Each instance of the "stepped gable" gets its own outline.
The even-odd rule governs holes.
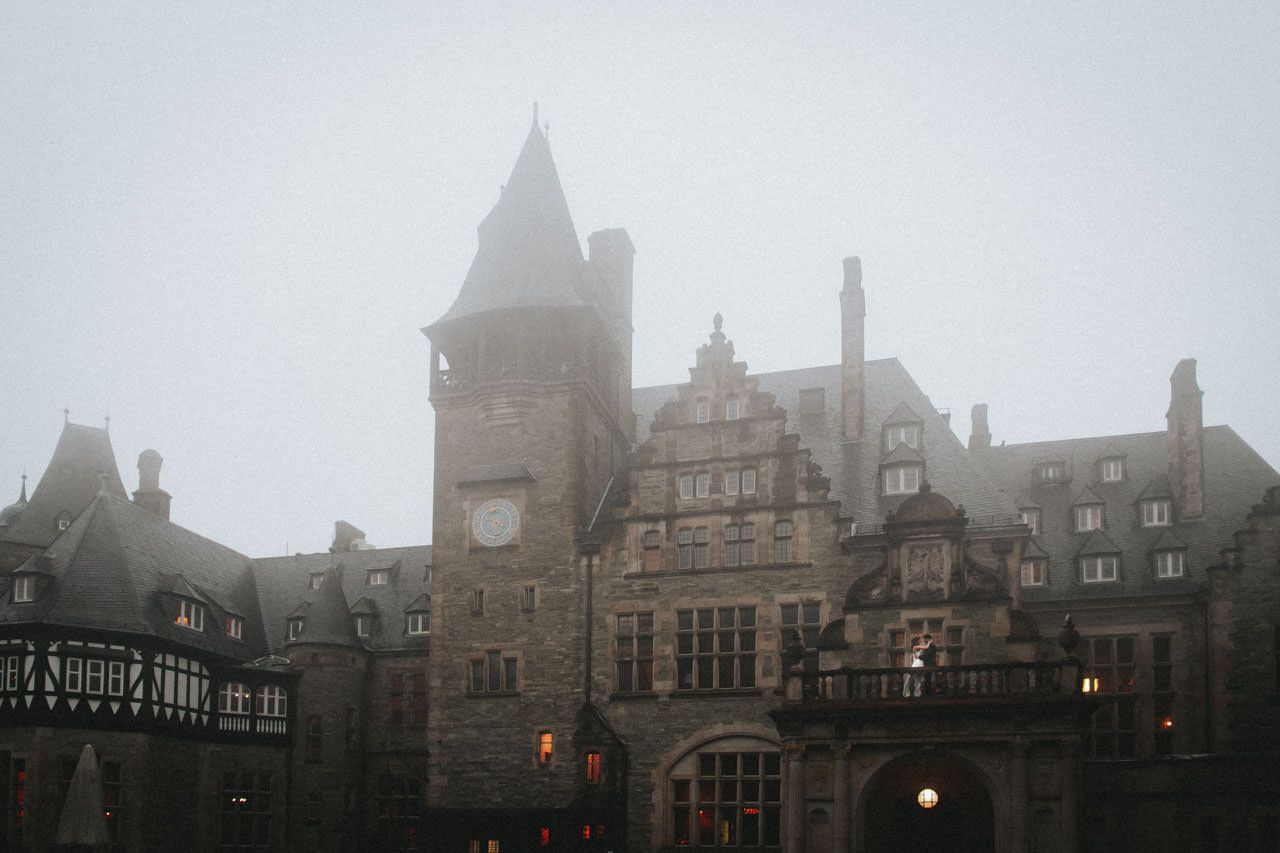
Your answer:
[[[1041,507],[1041,534],[1036,539],[1051,556],[1046,586],[1023,588],[1025,601],[1066,599],[1079,594],[1075,561],[1081,536],[1074,532],[1072,505],[1077,494],[1087,487],[1105,503],[1103,529],[1122,554],[1120,580],[1099,585],[1113,594],[1140,595],[1168,592],[1205,579],[1206,568],[1219,562],[1221,548],[1227,547],[1255,497],[1280,482],[1280,475],[1227,425],[1204,428],[1205,508],[1202,518],[1181,521],[1175,501],[1173,528],[1142,527],[1138,500],[1148,497],[1172,497],[1168,481],[1168,440],[1166,431],[1049,441],[975,449],[971,456],[1007,494],[1028,496]],[[1186,578],[1154,580],[1151,551],[1163,529],[1169,529],[1187,546]],[[1062,458],[1073,473],[1071,484],[1036,484],[1032,477],[1036,460]],[[1117,454],[1125,457],[1126,478],[1117,482],[1097,483],[1096,460]]]
[[[381,548],[348,552],[337,555],[328,552],[258,559],[253,561],[253,571],[269,650],[274,654],[283,654],[289,613],[308,597],[307,583],[311,574],[326,572],[332,566],[342,564],[339,581],[345,600],[353,605],[364,598],[377,612],[369,637],[359,639],[371,650],[392,650],[418,647],[423,641],[406,637],[404,613],[424,594],[428,595],[427,570],[431,563],[431,545],[395,548]],[[387,585],[370,586],[366,583],[371,569],[387,569],[389,573]]]
[[[972,524],[1006,523],[1018,517],[1009,495],[1002,494],[973,460],[939,413],[896,358],[865,361],[865,398],[862,439],[844,443],[841,432],[841,369],[839,364],[748,375],[758,381],[758,391],[773,394],[778,405],[787,411],[787,431],[800,434],[800,447],[807,448],[831,482],[829,497],[841,503],[841,515],[862,523],[878,524],[908,496],[883,497],[880,493],[880,466],[883,460],[882,427],[905,408],[923,424],[921,452],[925,460],[925,479],[936,492],[965,507]],[[634,389],[632,399],[637,418],[637,444],[648,439],[650,425],[661,406],[677,396],[678,385],[664,385]],[[815,388],[824,389],[824,409],[820,412],[800,412],[800,391]]]
[[[65,512],[67,520],[73,520],[85,510],[104,486],[101,474],[106,474],[105,490],[110,494],[127,500],[127,494],[120,476],[107,430],[67,422],[64,426],[50,462],[21,514],[8,526],[0,532],[0,537],[8,541],[41,547],[49,546],[59,534],[58,520]]]
[[[155,636],[240,660],[251,660],[266,652],[264,639],[256,626],[260,620],[248,570],[249,560],[244,555],[167,521],[119,496],[101,493],[44,553],[30,558],[19,570],[38,564],[52,579],[33,604],[0,604],[0,622],[33,622]],[[174,623],[177,597],[197,600],[208,607],[203,631],[190,630]],[[242,640],[225,636],[225,617],[228,611],[244,618]]]

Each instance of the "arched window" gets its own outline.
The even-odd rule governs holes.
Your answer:
[[[225,714],[246,715],[250,713],[250,691],[243,683],[235,682],[223,683],[219,691],[219,712]]]
[[[256,696],[256,711],[259,716],[278,717],[286,717],[287,703],[287,693],[283,688],[273,685],[265,685],[257,689]]]
[[[669,841],[677,846],[755,848],[780,845],[781,832],[781,756],[777,745],[759,738],[744,736],[725,738],[705,744],[687,754],[674,765],[669,773],[670,809]]]

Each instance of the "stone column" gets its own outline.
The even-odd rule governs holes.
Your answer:
[[[1080,792],[1082,781],[1082,762],[1080,756],[1080,745],[1078,741],[1063,742],[1063,784],[1061,798],[1062,827],[1062,843],[1061,850],[1065,853],[1075,853],[1078,849],[1078,836],[1081,817],[1079,812]]]
[[[1009,810],[1010,850],[1017,851],[1028,850],[1028,761],[1029,743],[1020,738],[1011,745]]]
[[[833,847],[834,853],[850,853],[850,833],[853,807],[850,798],[850,762],[852,747],[847,744],[837,744],[835,750],[833,789]]]
[[[805,853],[805,752],[803,744],[786,744],[784,748],[786,763],[785,785],[786,783],[784,833],[784,853]]]

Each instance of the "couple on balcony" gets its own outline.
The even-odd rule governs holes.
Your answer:
[[[931,695],[933,691],[932,679],[929,673],[914,671],[920,669],[933,669],[937,667],[937,648],[931,633],[924,633],[923,638],[919,636],[913,637],[911,671],[903,678],[903,698],[918,697],[925,695]]]

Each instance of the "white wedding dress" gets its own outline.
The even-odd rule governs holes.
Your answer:
[[[903,694],[904,698],[917,697],[921,696],[922,691],[923,673],[917,674],[913,672],[907,674],[904,679],[903,686]],[[911,666],[912,670],[923,668],[925,665],[922,656],[922,651],[914,651]]]

